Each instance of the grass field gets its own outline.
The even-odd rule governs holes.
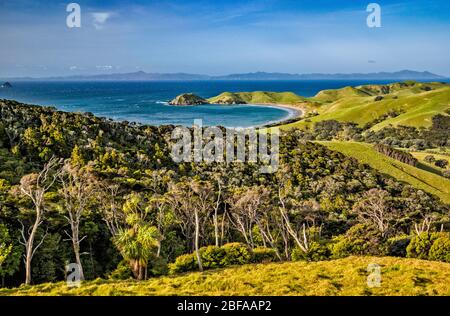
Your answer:
[[[140,282],[132,281],[116,281],[96,280],[83,283],[79,288],[68,288],[65,282],[43,284],[35,286],[25,286],[15,289],[0,289],[0,295],[82,295],[86,296],[113,295],[229,295],[284,295],[359,295],[450,295],[450,264],[446,263],[420,260],[390,257],[349,257],[342,259],[309,263],[305,262],[292,262],[250,265],[208,271],[203,273],[197,272],[182,275],[161,277]],[[369,287],[367,281],[369,274],[367,270],[369,264],[378,264],[381,268],[381,287]]]
[[[417,188],[438,196],[444,203],[450,203],[450,179],[447,179],[429,170],[429,167],[422,164],[418,165],[424,169],[411,166],[386,156],[374,150],[372,145],[364,143],[350,142],[339,142],[337,141],[327,142],[317,142],[324,145],[333,150],[338,151],[348,156],[353,157],[363,163],[365,163],[383,173],[391,176],[401,181],[408,183]]]
[[[301,121],[285,125],[284,128],[303,128],[316,122],[327,120],[333,120],[358,123],[357,124],[362,126],[375,120],[392,111],[396,111],[399,115],[395,117],[389,117],[385,119],[371,128],[373,130],[378,130],[389,125],[403,125],[421,127],[430,127],[432,122],[431,118],[438,114],[444,114],[450,107],[450,85],[446,85],[437,83],[416,83],[410,86],[399,88],[393,88],[396,84],[385,86],[376,86],[378,85],[355,87],[347,87],[335,90],[327,90],[319,92],[315,97],[307,99],[311,102],[321,102],[322,104],[317,109],[319,115],[313,117],[306,121]],[[377,91],[383,87],[387,87],[388,91]],[[381,96],[383,100],[375,101],[376,96]],[[429,91],[423,90],[425,87],[433,89]]]
[[[272,104],[306,106],[310,103],[306,98],[299,96],[294,93],[290,92],[274,92],[256,91],[254,92],[239,92],[237,93],[225,92],[217,96],[208,99],[208,103],[209,102],[213,104],[229,104],[233,103],[240,104],[238,103],[257,104]]]
[[[442,168],[441,168],[432,163],[428,163],[423,159],[427,156],[432,156],[437,160],[442,159],[446,160],[450,162],[450,156],[449,156],[442,154],[423,152],[410,152],[412,155],[422,163],[430,168],[435,170],[436,172],[440,173],[446,169]]]

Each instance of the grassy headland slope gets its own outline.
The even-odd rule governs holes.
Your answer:
[[[426,170],[426,166],[422,169],[406,164],[384,155],[376,151],[371,144],[352,142],[326,141],[320,141],[319,143],[324,145],[333,150],[339,151],[347,156],[353,157],[361,162],[369,165],[373,168],[385,174],[392,176],[401,181],[408,183],[417,188],[437,196],[446,203],[450,203],[450,180]]]
[[[162,277],[139,282],[133,281],[111,281],[99,280],[86,282],[79,288],[68,288],[64,282],[54,283],[47,283],[35,286],[25,286],[15,289],[0,289],[0,295],[158,295],[284,295],[359,295],[450,295],[450,288],[447,283],[450,278],[450,264],[446,263],[420,260],[390,257],[353,257],[335,260],[315,262],[292,262],[249,265],[209,271],[201,273],[197,272],[169,277]],[[367,282],[368,275],[367,268],[369,264],[377,264],[381,266],[381,287],[368,287]]]
[[[320,92],[314,97],[307,100],[321,104],[317,111],[318,115],[309,119],[308,122],[303,121],[286,125],[286,127],[304,127],[312,123],[327,120],[335,120],[344,122],[354,122],[361,126],[376,120],[381,120],[371,128],[374,130],[378,130],[390,124],[395,125],[403,125],[419,127],[426,127],[431,126],[431,118],[438,114],[444,114],[450,107],[450,85],[445,83],[421,83],[410,81],[383,85],[367,85],[355,87],[347,87],[335,90],[325,90]]]
[[[310,101],[306,98],[299,96],[294,93],[290,92],[274,92],[256,91],[254,92],[240,92],[236,93],[226,92],[222,93],[219,95],[208,99],[208,102],[214,104],[272,104],[306,106],[312,105],[315,103]]]

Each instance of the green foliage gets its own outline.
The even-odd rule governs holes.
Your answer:
[[[22,255],[22,245],[18,244],[17,239],[12,237],[19,237],[11,235],[7,226],[3,224],[0,224],[0,277],[10,276],[14,274],[19,268],[20,263]]]
[[[70,258],[71,253],[69,243],[63,241],[61,235],[54,233],[48,233],[43,242],[36,252],[32,262],[33,282],[38,283],[46,281],[54,282],[58,280],[64,279],[65,273],[65,267],[68,262],[73,262]],[[44,232],[41,230],[37,239],[37,243],[43,238]]]
[[[406,257],[407,253],[407,248],[411,240],[411,236],[397,236],[387,239],[387,240],[385,244],[386,250],[386,254],[390,256],[402,257]]]
[[[431,248],[434,242],[439,236],[435,233],[429,233],[425,232],[412,238],[410,243],[407,248],[407,257],[411,258],[428,259],[429,255],[430,248]]]
[[[120,261],[116,269],[110,273],[108,275],[108,279],[117,280],[123,280],[130,279],[134,276],[129,266],[129,264],[127,260],[123,260],[121,261]]]
[[[9,232],[6,226],[2,224],[0,224],[0,268],[1,268],[3,264],[11,253],[13,245],[10,237]]]
[[[329,250],[326,246],[316,242],[311,242],[308,248],[307,252],[303,251],[302,249],[298,247],[294,248],[291,254],[291,257],[293,261],[319,261],[328,259],[330,255],[330,251]]]
[[[169,264],[169,269],[170,273],[174,274],[175,273],[179,273],[191,271],[194,271],[198,269],[198,265],[194,254],[187,254],[177,257],[174,263]],[[204,261],[203,264],[205,264]]]
[[[245,244],[237,243],[230,243],[222,246],[223,247],[211,246],[203,247],[199,249],[200,255],[202,260],[202,264],[205,269],[209,269],[220,268],[235,265],[243,265],[251,262],[252,254]],[[195,253],[183,255],[176,258],[175,262],[169,265],[170,273],[176,273],[199,270],[198,269],[197,261]]]
[[[383,241],[380,233],[377,229],[370,225],[364,224],[358,224],[353,226],[343,235],[336,237],[334,242],[331,246],[331,250],[333,258],[340,258],[352,255],[381,255],[383,251],[381,245]]]
[[[251,262],[254,263],[266,263],[279,261],[275,250],[271,248],[258,247],[254,249],[253,248]]]
[[[222,246],[222,247],[225,251],[225,256],[223,259],[223,266],[238,265],[249,263],[251,259],[251,253],[247,246],[241,243],[229,243]]]
[[[447,234],[440,233],[436,240],[435,240],[430,248],[429,253],[429,259],[432,260],[441,261],[450,263],[450,236],[447,232]]]

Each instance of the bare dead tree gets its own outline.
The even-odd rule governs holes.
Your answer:
[[[117,235],[121,226],[125,219],[123,212],[121,210],[122,206],[118,198],[120,194],[120,186],[116,184],[112,184],[104,182],[99,182],[97,188],[97,198],[99,207],[101,211],[102,217],[108,228],[108,229],[113,237]]]
[[[433,220],[431,216],[426,215],[423,219],[420,224],[416,223],[414,223],[414,228],[417,235],[419,235],[423,233],[427,233],[430,231]]]
[[[222,181],[218,180],[217,179],[218,191],[216,202],[214,207],[213,222],[214,226],[215,244],[217,246],[219,246],[219,229],[218,216],[218,212],[220,204],[221,198],[222,189],[221,182]]]
[[[29,198],[32,202],[34,206],[35,219],[33,225],[27,229],[25,229],[25,225],[22,223],[21,235],[25,249],[25,267],[26,271],[25,284],[30,285],[32,278],[31,263],[36,251],[42,244],[46,235],[45,233],[40,242],[35,246],[35,240],[38,229],[42,224],[44,219],[46,210],[44,194],[49,191],[57,179],[61,171],[60,165],[62,160],[54,157],[52,157],[39,173],[35,173],[26,175],[21,179],[19,187],[21,194]]]
[[[279,210],[282,218],[283,228],[281,229],[285,229],[294,240],[297,246],[304,252],[308,252],[310,242],[306,230],[306,223],[302,223],[302,232],[298,233],[293,227],[290,220],[286,202],[286,194],[282,188],[280,187],[278,194],[278,198],[280,203]]]
[[[87,236],[80,237],[79,230],[82,215],[87,211],[87,207],[91,199],[95,192],[94,185],[94,180],[91,174],[86,168],[82,168],[72,165],[70,161],[66,161],[59,176],[59,180],[61,184],[60,194],[62,194],[65,211],[65,218],[69,224],[71,229],[70,233],[65,231],[72,243],[75,259],[80,271],[80,279],[84,281],[84,276],[80,254],[80,244]]]
[[[210,213],[213,211],[212,208],[214,196],[214,189],[210,182],[203,181],[190,180],[186,181],[183,181],[173,185],[167,195],[167,200],[178,219],[179,224],[184,235],[192,240],[200,272],[203,270],[199,249],[200,245],[201,230],[208,218]]]
[[[258,227],[264,247],[268,244],[274,249],[279,259],[281,259],[276,244],[276,239],[273,235],[271,229],[272,216],[269,204],[270,198],[270,191],[266,188],[259,186],[256,186],[247,188],[239,192],[235,192],[229,201],[231,206],[231,220],[237,230],[241,232],[248,245],[253,249],[255,246],[252,233],[253,224]]]
[[[366,221],[375,225],[378,229],[383,237],[385,236],[390,228],[391,221],[395,218],[395,213],[388,200],[389,193],[383,190],[377,189],[372,189],[364,194],[364,198],[353,206],[353,212],[355,212],[362,221]]]

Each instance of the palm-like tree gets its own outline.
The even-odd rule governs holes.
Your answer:
[[[126,218],[127,228],[122,228],[115,237],[114,242],[124,259],[128,261],[131,269],[135,277],[139,280],[145,279],[148,264],[151,257],[155,255],[159,244],[160,234],[157,228],[146,221],[147,210],[143,206],[143,201],[142,196],[136,194],[132,194],[124,206],[124,211],[127,215]]]

